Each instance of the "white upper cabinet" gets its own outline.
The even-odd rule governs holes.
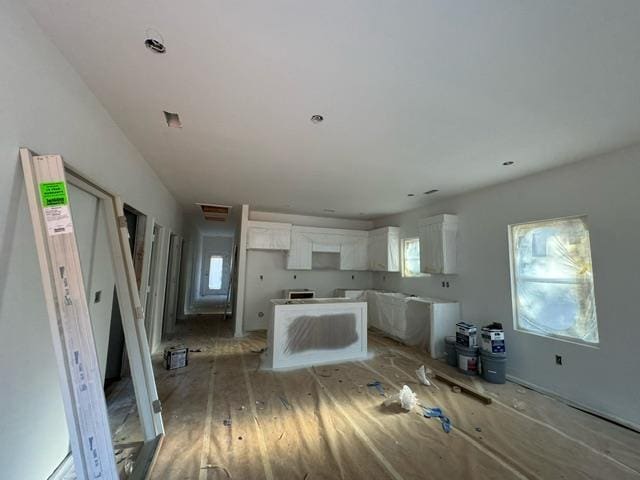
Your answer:
[[[421,272],[435,274],[453,274],[457,273],[456,259],[456,241],[458,226],[458,219],[456,215],[444,214],[420,220],[419,225],[420,249],[420,256]]]
[[[368,247],[368,269],[372,271],[399,272],[400,268],[400,229],[397,227],[383,227],[369,232]]]
[[[296,270],[308,270],[312,269],[313,252],[326,253],[334,253],[339,255],[339,270],[367,270],[367,248],[368,232],[364,231],[311,227],[293,226],[291,230],[291,244],[287,259],[287,269]]]
[[[340,270],[356,270],[363,271],[368,269],[367,252],[368,236],[366,231],[358,234],[345,236],[341,245],[340,256]]]
[[[248,221],[248,228],[247,249],[280,250],[289,250],[291,241],[291,232],[292,226],[291,224],[271,222],[253,221]]]
[[[298,227],[293,226],[291,230],[291,242],[287,257],[287,269],[292,270],[311,270],[312,266],[312,251],[313,243],[311,239],[304,231],[300,231]]]

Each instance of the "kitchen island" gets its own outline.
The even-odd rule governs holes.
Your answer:
[[[271,313],[268,323],[268,338],[267,349],[264,355],[264,367],[271,369],[298,368],[322,364],[367,359],[367,303],[345,298],[287,300],[271,300]]]

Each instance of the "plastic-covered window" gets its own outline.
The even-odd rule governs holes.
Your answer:
[[[402,275],[405,277],[412,277],[421,276],[420,269],[420,244],[418,238],[414,238],[410,239],[404,239],[402,242]]]
[[[516,329],[544,335],[571,339],[594,344],[599,342],[589,235],[585,217],[572,217],[510,226],[511,246],[511,266],[513,286],[515,322]]]

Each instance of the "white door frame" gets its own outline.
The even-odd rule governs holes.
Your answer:
[[[161,406],[156,387],[150,351],[144,326],[144,317],[137,286],[131,253],[128,242],[128,234],[122,202],[119,197],[89,180],[78,171],[65,164],[65,171],[68,183],[73,185],[94,195],[100,199],[101,206],[104,210],[112,256],[118,301],[120,308],[127,351],[138,412],[145,440],[145,444],[137,461],[132,478],[144,478],[151,468],[160,448],[164,434],[164,428],[161,412]]]
[[[146,313],[149,317],[150,332],[149,335],[151,353],[157,352],[160,346],[166,289],[166,283],[168,267],[169,251],[169,242],[171,231],[167,228],[159,225],[160,229],[158,234],[157,257],[155,264],[155,270],[152,274],[153,282],[149,295],[153,295],[151,306],[151,311]]]

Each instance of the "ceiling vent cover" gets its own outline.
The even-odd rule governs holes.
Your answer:
[[[201,209],[205,220],[210,221],[226,221],[228,217],[231,207],[222,205],[202,204],[197,204]]]

